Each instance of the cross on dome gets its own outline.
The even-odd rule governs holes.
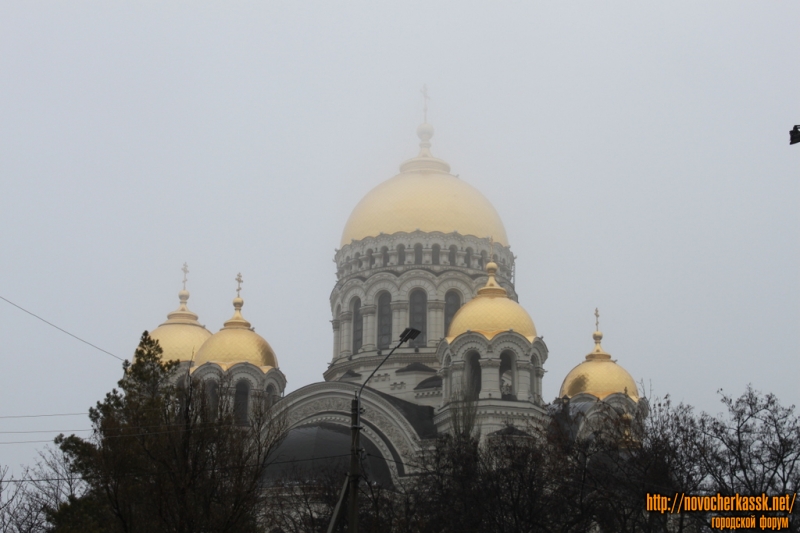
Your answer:
[[[187,275],[189,272],[188,266],[186,262],[183,265],[182,269],[181,269],[184,274],[183,281],[183,290],[186,290]]]
[[[238,273],[235,279],[236,282],[237,280],[237,298],[241,297],[240,296],[241,284],[243,283],[243,279],[241,273]]]

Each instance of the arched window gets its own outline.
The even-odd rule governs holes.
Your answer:
[[[435,265],[439,265],[440,263],[440,252],[441,248],[438,244],[434,244],[432,247],[432,264]]]
[[[459,292],[455,290],[449,290],[445,296],[445,335],[447,335],[454,316],[460,308],[462,304],[461,300],[461,296]]]
[[[480,269],[484,269],[486,264],[486,259],[487,253],[483,250],[480,255],[479,262],[479,267]]]
[[[362,262],[360,258],[360,253],[356,252],[354,256],[354,262],[356,266],[360,269],[362,266]]]
[[[266,390],[266,394],[267,398],[266,399],[268,407],[272,406],[279,398],[277,390],[273,384],[269,384]]]
[[[405,263],[405,247],[402,243],[397,246],[397,261],[398,265],[404,265]]]
[[[423,264],[423,248],[421,244],[416,244],[414,247],[414,264],[420,265]]]
[[[425,346],[427,341],[427,295],[425,291],[421,289],[417,289],[411,292],[409,300],[410,314],[409,326],[420,331],[420,335],[412,342],[412,346]]]
[[[450,265],[455,266],[456,266],[457,253],[457,248],[454,244],[449,247],[449,253],[448,258]]]
[[[389,265],[389,256],[388,247],[383,246],[381,250],[382,260],[382,264],[380,266],[385,267]]]
[[[465,371],[466,399],[469,400],[478,400],[481,389],[482,378],[481,374],[480,357],[478,353],[473,351],[467,354],[466,359]]]
[[[465,252],[465,266],[468,268],[472,268],[472,256],[473,252],[472,248],[467,248]]]
[[[504,351],[500,356],[499,381],[502,399],[507,400],[516,400],[516,384],[514,364],[514,354],[508,351]]]
[[[214,420],[218,417],[219,403],[219,387],[218,383],[214,378],[204,382],[209,419]]]
[[[361,311],[361,300],[357,297],[353,299],[351,304],[353,316],[352,321],[352,353],[357,355],[363,343],[363,317]]]
[[[250,384],[245,378],[236,383],[234,395],[234,417],[236,425],[248,425],[249,421],[249,412]]]
[[[387,292],[383,292],[378,299],[377,320],[377,327],[378,349],[389,348],[392,340],[392,322],[391,295]]]
[[[368,249],[367,253],[369,268],[373,268],[375,264],[375,258],[372,249]]]

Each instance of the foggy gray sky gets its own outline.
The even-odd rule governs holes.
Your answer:
[[[350,212],[360,198],[417,152],[423,82],[430,90],[429,119],[436,129],[432,151],[492,202],[503,219],[517,263],[516,290],[550,349],[544,380],[544,399],[554,399],[566,373],[592,348],[593,308],[600,307],[605,349],[657,395],[667,394],[713,413],[720,411],[717,388],[738,396],[748,384],[777,394],[784,404],[799,403],[800,264],[798,215],[800,146],[788,146],[788,130],[800,121],[800,2],[612,2],[486,3],[408,2],[212,3],[2,2],[0,10],[0,295],[114,354],[130,357],[143,330],[156,328],[177,305],[184,260],[189,263],[190,306],[213,333],[231,316],[237,271],[243,274],[244,315],[273,346],[291,391],[320,379],[333,351],[328,297],[335,282],[333,255]],[[84,412],[114,386],[121,375],[120,361],[78,342],[0,300],[0,415]],[[0,420],[0,432],[90,428],[87,417]],[[0,464],[30,463],[44,443],[0,444]],[[55,433],[1,434],[0,442],[51,439]]]

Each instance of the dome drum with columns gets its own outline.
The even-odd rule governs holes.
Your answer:
[[[523,430],[555,421],[565,424],[575,439],[593,433],[612,412],[626,420],[648,411],[631,376],[601,348],[602,333],[595,331],[595,349],[566,376],[556,402],[545,406],[542,384],[549,352],[527,310],[520,305],[514,287],[516,260],[498,212],[478,190],[451,173],[449,164],[431,155],[432,127],[426,123],[419,127],[420,153],[400,166],[400,173],[374,187],[355,207],[344,228],[339,249],[335,251],[336,283],[330,295],[333,352],[317,356],[329,363],[322,382],[307,385],[282,398],[286,382],[270,344],[255,332],[242,313],[243,302],[237,288],[233,317],[213,336],[187,307],[188,291],[180,291],[180,306],[153,334],[163,345],[166,358],[179,359],[192,376],[214,384],[228,381],[252,394],[276,400],[290,425],[289,436],[278,452],[281,460],[297,459],[313,465],[320,447],[347,449],[352,394],[379,365],[407,326],[421,330],[420,337],[396,350],[364,388],[362,437],[376,462],[372,466],[381,478],[396,481],[412,473],[418,451],[429,445],[431,439],[451,431],[466,405],[474,407],[474,423],[481,436],[508,430],[509,424]]]
[[[477,189],[452,174],[447,163],[432,156],[430,149],[433,127],[425,123],[417,130],[421,141],[419,155],[403,163],[399,174],[375,187],[355,207],[344,229],[341,249],[336,250],[337,282],[330,296],[334,342],[330,365],[324,376],[327,381],[357,382],[366,378],[404,328],[411,326],[423,332],[412,345],[400,348],[381,370],[386,370],[387,379],[374,379],[369,384],[378,390],[431,406],[440,403],[441,387],[425,373],[404,374],[402,370],[413,364],[422,365],[434,372],[439,368],[435,350],[458,310],[469,301],[486,280],[485,265],[492,260],[496,261],[495,277],[512,298],[516,299],[513,283],[515,258],[510,249],[505,229],[496,210]]]

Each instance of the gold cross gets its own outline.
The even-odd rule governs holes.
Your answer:
[[[187,263],[184,263],[182,269],[181,269],[184,274],[183,281],[183,290],[186,290],[187,275],[189,271]]]
[[[596,318],[596,331],[599,331],[599,311],[597,307],[594,314]]]
[[[425,83],[422,90],[421,91],[424,101],[424,123],[427,123],[427,115],[428,105],[427,105],[430,98],[428,94],[427,86]]]
[[[243,283],[243,279],[241,273],[238,273],[236,279],[235,277],[235,281],[237,281],[237,297],[240,297],[241,284]]]

